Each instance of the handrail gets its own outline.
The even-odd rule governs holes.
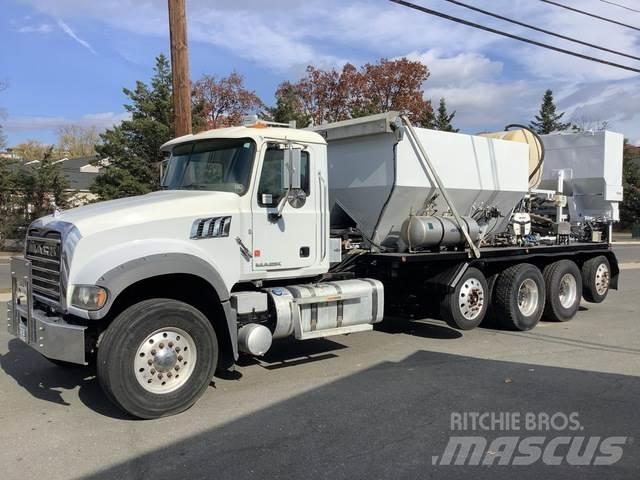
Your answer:
[[[327,223],[325,217],[325,197],[328,202],[328,192],[325,192],[326,186],[321,172],[318,175],[320,187],[320,199],[321,233],[321,262],[325,260],[326,256],[327,246],[328,241],[326,237],[326,227]]]

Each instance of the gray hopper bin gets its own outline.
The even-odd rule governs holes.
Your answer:
[[[407,248],[399,238],[402,224],[412,214],[450,215],[449,208],[431,176],[423,166],[415,150],[397,119],[397,112],[388,113],[324,125],[312,128],[326,138],[328,146],[330,201],[333,225],[342,223],[348,216],[363,233],[375,243],[402,251]],[[481,207],[496,207],[502,215],[485,226],[485,233],[489,228],[493,233],[505,230],[512,210],[528,191],[529,148],[526,144],[490,138],[416,128],[416,133],[460,215],[471,216]]]

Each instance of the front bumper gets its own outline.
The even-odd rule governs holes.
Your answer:
[[[67,323],[62,316],[55,316],[49,315],[44,311],[34,308],[33,301],[31,277],[31,262],[23,258],[13,257],[11,261],[12,300],[9,304],[7,315],[9,333],[26,343],[46,357],[51,359],[86,365],[85,350],[85,327]]]

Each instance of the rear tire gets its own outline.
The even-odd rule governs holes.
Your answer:
[[[483,273],[478,269],[471,267],[465,273],[459,281],[454,290],[446,294],[442,300],[441,305],[441,316],[450,327],[461,330],[470,330],[478,326],[483,320],[488,308],[489,298],[487,282]]]
[[[564,322],[571,320],[578,311],[582,294],[582,279],[580,270],[574,262],[569,260],[561,260],[548,265],[544,268],[543,275],[546,288],[546,300],[543,318],[549,320]]]
[[[524,331],[530,330],[536,326],[542,315],[545,303],[545,286],[542,274],[534,265],[524,263],[511,266],[501,273],[496,282],[494,295],[495,301],[495,313],[496,321],[503,327],[511,330]]]
[[[171,299],[150,299],[133,305],[120,314],[107,329],[100,343],[97,361],[97,375],[101,386],[109,398],[123,410],[136,417],[148,419],[176,414],[191,407],[205,391],[213,376],[217,363],[219,349],[216,335],[208,318],[191,305]]]
[[[488,306],[486,314],[484,319],[482,325],[489,328],[494,328],[499,325],[496,320],[495,309],[495,286],[498,278],[502,271],[499,271],[494,273],[487,277],[488,291]]]
[[[587,302],[596,303],[601,303],[607,296],[609,290],[610,276],[611,269],[608,259],[604,256],[597,256],[586,261],[582,267],[583,297]]]

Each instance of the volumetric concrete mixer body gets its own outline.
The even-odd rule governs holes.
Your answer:
[[[316,127],[328,142],[328,168],[332,225],[339,224],[348,216],[371,242],[398,251],[406,251],[409,245],[401,230],[411,216],[444,218],[444,222],[428,221],[423,228],[437,230],[436,236],[447,238],[446,231],[459,231],[451,216],[451,210],[428,167],[421,160],[415,143],[392,113],[363,118]],[[492,210],[494,214],[491,220],[469,228],[478,237],[492,231],[503,231],[508,224],[513,210],[528,191],[529,161],[530,150],[527,144],[485,137],[415,128],[418,139],[423,145],[453,204],[466,224],[477,212]]]

